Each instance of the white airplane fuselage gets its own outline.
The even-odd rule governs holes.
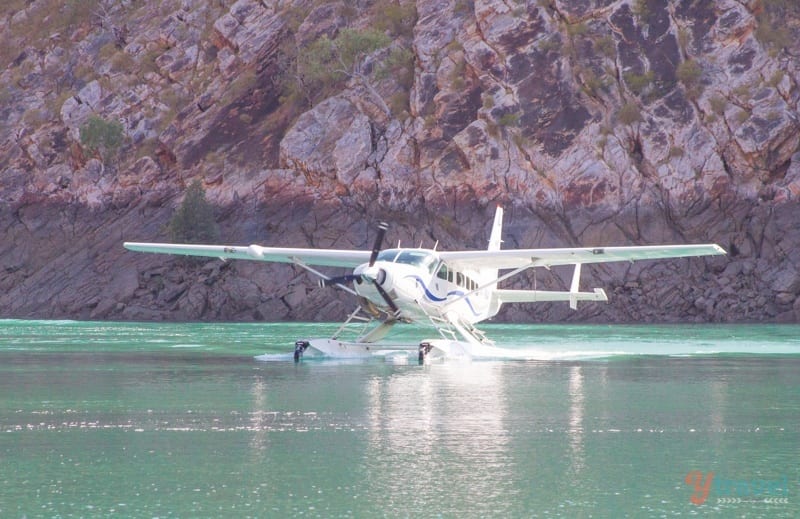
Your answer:
[[[360,276],[354,285],[355,291],[373,305],[388,313],[392,311],[374,283],[378,283],[400,311],[399,318],[412,321],[423,320],[431,316],[441,318],[457,316],[459,321],[466,324],[474,324],[496,315],[499,309],[499,303],[492,304],[492,286],[479,288],[493,277],[491,273],[456,271],[440,260],[435,251],[428,249],[388,249],[382,251],[373,265],[363,264],[354,269],[354,275]]]

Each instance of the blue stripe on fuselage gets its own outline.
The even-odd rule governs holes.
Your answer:
[[[430,291],[421,277],[414,275],[410,275],[405,277],[414,279],[422,288],[426,297],[433,302],[444,302],[451,296],[462,296],[466,293],[460,290],[448,292],[444,298],[437,297]],[[475,310],[468,296],[464,300],[467,304],[474,315],[479,317],[479,313]]]

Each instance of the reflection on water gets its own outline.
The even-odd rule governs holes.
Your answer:
[[[569,427],[568,431],[571,454],[571,471],[577,476],[582,472],[585,462],[584,458],[583,429],[584,406],[583,377],[580,366],[572,366],[569,371],[569,400],[570,404],[569,417]]]
[[[255,451],[262,451],[266,449],[268,445],[269,436],[267,433],[270,423],[275,421],[276,414],[268,413],[264,411],[269,408],[268,403],[268,392],[264,380],[259,377],[254,379],[250,392],[253,403],[253,410],[250,414],[251,429],[254,431],[250,444],[251,449]]]
[[[370,404],[369,421],[369,457],[376,457],[371,463],[370,486],[390,497],[387,512],[407,510],[409,503],[429,503],[441,496],[443,488],[454,489],[455,496],[462,496],[465,491],[488,497],[507,493],[511,474],[509,468],[512,457],[506,425],[507,405],[506,393],[509,389],[505,382],[500,365],[460,363],[430,365],[418,370],[409,370],[390,377],[374,378],[367,386]],[[452,472],[453,465],[460,467],[457,473]],[[394,500],[405,502],[402,506]]]

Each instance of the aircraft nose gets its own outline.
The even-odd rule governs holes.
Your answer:
[[[360,273],[362,277],[381,285],[385,285],[387,280],[388,276],[385,270],[374,265],[364,268]]]

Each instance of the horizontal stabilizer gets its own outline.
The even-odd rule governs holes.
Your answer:
[[[540,290],[497,290],[494,295],[502,303],[552,302],[557,301],[600,301],[607,302],[608,298],[604,290],[600,288],[596,288],[591,292],[546,291]]]

